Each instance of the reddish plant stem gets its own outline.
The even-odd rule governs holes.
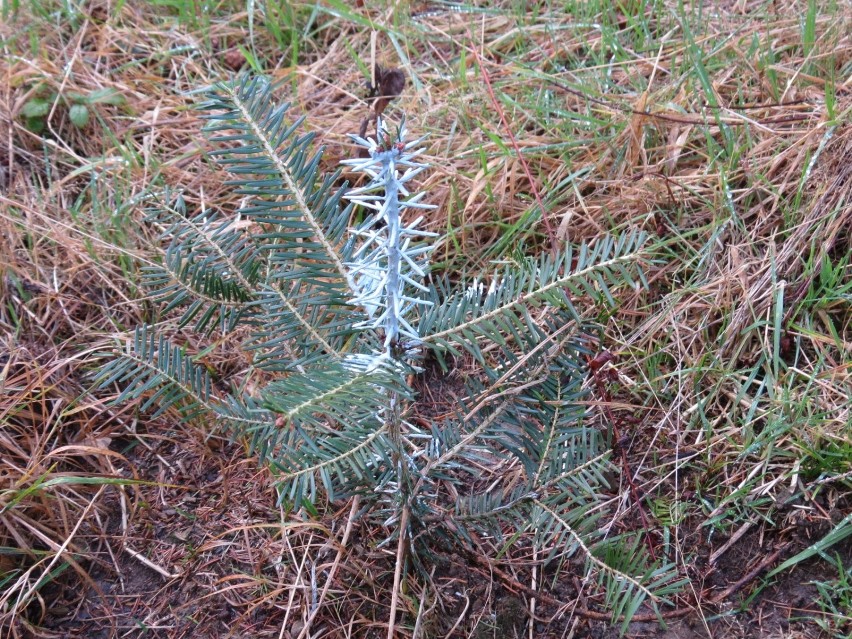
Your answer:
[[[471,43],[469,50],[473,53],[480,71],[490,99],[510,140],[524,171],[537,204],[541,212],[541,218],[543,222],[551,245],[551,249],[554,255],[558,253],[558,239],[533,178],[530,168],[519,146],[516,138],[509,124],[504,111],[495,95],[489,74],[477,49],[472,34],[468,28],[468,37]]]
[[[611,426],[612,431],[613,451],[620,456],[624,474],[627,479],[630,491],[640,515],[645,533],[645,539],[652,559],[656,560],[656,553],[650,533],[650,526],[644,511],[643,505],[638,492],[627,457],[627,453],[621,445],[620,432],[617,420],[610,407],[611,397],[602,376],[602,368],[592,370],[594,382],[602,402],[601,406],[605,415]]]

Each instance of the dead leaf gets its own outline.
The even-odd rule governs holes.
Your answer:
[[[237,48],[231,48],[224,55],[223,61],[227,67],[234,71],[237,71],[245,65],[246,61],[245,55]]]
[[[400,69],[394,68],[386,69],[377,64],[374,72],[375,80],[375,86],[372,82],[368,83],[368,87],[369,93],[368,98],[375,98],[374,111],[377,116],[381,116],[389,103],[394,99],[400,95],[405,86],[406,79],[404,74]]]

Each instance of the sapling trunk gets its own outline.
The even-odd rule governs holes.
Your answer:
[[[419,335],[405,317],[418,304],[429,304],[415,293],[406,295],[406,289],[428,290],[419,280],[426,274],[423,259],[431,247],[412,244],[412,239],[430,234],[415,229],[420,218],[404,225],[401,213],[407,208],[424,208],[417,202],[419,196],[410,197],[405,202],[400,198],[410,195],[403,184],[426,167],[411,161],[415,153],[411,149],[417,142],[406,144],[404,123],[391,135],[381,118],[377,122],[376,142],[356,136],[356,141],[367,147],[370,157],[365,160],[352,160],[344,162],[367,174],[373,179],[364,187],[351,191],[346,197],[375,211],[354,233],[364,241],[354,255],[359,259],[350,264],[361,292],[352,302],[374,312],[364,326],[382,331],[384,335],[383,351],[374,356],[391,360],[393,366],[403,369],[409,365],[406,358],[419,341]],[[397,390],[387,389],[388,402],[384,415],[391,447],[391,460],[396,490],[395,513],[391,520],[396,523],[398,537],[397,557],[388,634],[392,639],[399,588],[406,556],[408,523],[412,498],[408,456],[405,449],[402,398]],[[397,167],[405,169],[405,173],[400,175]]]

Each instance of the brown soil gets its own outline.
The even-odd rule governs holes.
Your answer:
[[[258,472],[237,445],[179,430],[166,437],[145,437],[114,442],[114,448],[133,446],[126,454],[142,479],[155,483],[120,492],[114,489],[99,513],[108,535],[91,534],[87,567],[92,581],[83,582],[75,576],[48,588],[43,597],[51,602],[39,636],[70,638],[154,637],[165,638],[283,637],[295,639],[304,621],[304,612],[291,612],[284,627],[290,585],[296,577],[290,568],[279,568],[278,556],[289,552],[273,522],[280,521],[267,472]],[[776,637],[820,637],[819,629],[807,619],[820,613],[814,604],[816,589],[812,582],[836,577],[836,570],[820,559],[809,560],[765,583],[761,576],[826,533],[825,521],[796,517],[792,508],[780,530],[755,526],[729,547],[711,567],[708,559],[729,540],[714,536],[708,544],[706,530],[695,529],[686,537],[694,592],[687,590],[674,609],[665,608],[666,626],[661,626],[645,606],[638,613],[642,620],[630,624],[626,637],[666,639]],[[424,630],[435,636],[466,637],[529,637],[529,594],[524,588],[532,579],[528,566],[507,556],[493,570],[460,549],[443,548],[435,558],[433,580],[441,599]],[[545,568],[543,591],[538,602],[532,636],[541,638],[566,636],[615,639],[620,635],[583,591],[581,560],[566,565],[555,584]],[[364,577],[362,561],[368,561],[377,592],[388,592],[392,583],[393,553],[370,551],[369,532],[356,526],[335,590],[351,579]],[[344,510],[319,520],[301,519],[313,528],[309,536],[295,536],[320,559],[313,576],[302,574],[306,588],[322,588],[334,552],[316,549],[327,542],[334,521],[346,520]],[[386,616],[386,599],[353,606],[352,601],[329,605],[342,621]],[[349,637],[344,627],[334,627],[333,615],[326,615],[323,623],[313,626],[319,637]],[[852,545],[848,541],[833,548],[847,566],[852,560]],[[385,629],[368,627],[351,636],[382,637]],[[781,549],[768,565],[764,559]]]

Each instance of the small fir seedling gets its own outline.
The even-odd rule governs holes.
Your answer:
[[[276,106],[273,87],[261,77],[246,77],[215,87],[204,106],[215,159],[234,176],[231,183],[244,200],[237,222],[215,207],[193,212],[179,195],[166,195],[148,218],[161,229],[166,246],[161,265],[144,271],[151,296],[164,304],[159,326],[144,326],[100,372],[101,388],[119,387],[116,402],[139,401],[141,411],[178,411],[187,422],[204,415],[250,446],[251,452],[274,472],[280,502],[291,510],[314,505],[320,493],[333,500],[360,494],[364,517],[380,524],[398,548],[394,603],[404,565],[424,569],[439,537],[473,550],[481,534],[508,544],[523,536],[539,556],[557,565],[573,553],[581,555],[610,612],[625,625],[644,601],[657,610],[682,585],[673,565],[649,560],[637,535],[607,536],[601,523],[609,508],[608,478],[614,470],[602,435],[585,420],[587,358],[594,330],[576,304],[612,303],[611,287],[643,285],[643,236],[636,233],[607,238],[541,258],[523,258],[482,279],[458,283],[429,276],[428,261],[436,236],[421,229],[427,196],[411,190],[427,166],[418,159],[422,140],[409,140],[405,121],[393,125],[380,116],[374,137],[354,136],[369,157],[346,160],[345,166],[368,177],[366,186],[336,188],[341,174],[319,175],[320,153],[311,154],[312,134],[299,133],[301,121],[287,121],[287,105]],[[167,327],[207,333],[245,327],[252,366],[231,381],[232,393],[217,391],[209,371],[166,337]],[[444,367],[455,359],[468,362],[462,385],[449,411],[422,411],[413,384],[427,355]],[[362,224],[351,226],[356,206],[366,210]]]

